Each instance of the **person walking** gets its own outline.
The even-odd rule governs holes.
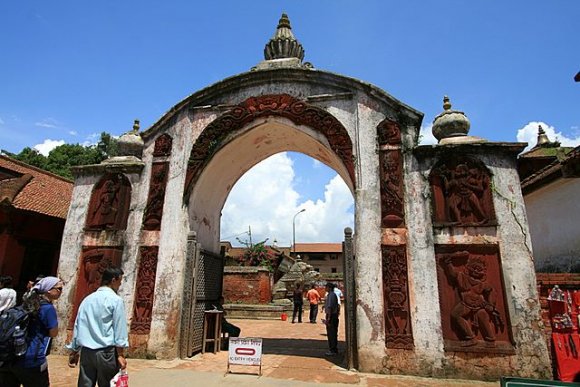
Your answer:
[[[319,292],[313,286],[307,293],[307,298],[309,302],[310,307],[309,318],[310,323],[316,323],[316,319],[318,314],[318,305],[321,299]]]
[[[0,369],[0,387],[18,387],[22,385],[26,387],[46,387],[50,386],[48,367],[46,356],[49,352],[51,339],[58,335],[58,322],[56,310],[52,303],[62,295],[63,283],[58,277],[49,276],[36,283],[32,289],[23,296],[23,308],[30,313],[26,339],[28,346],[24,355],[11,364],[3,365]]]
[[[120,369],[126,369],[125,351],[128,346],[128,334],[125,308],[123,300],[117,293],[122,281],[123,271],[119,268],[108,268],[103,271],[100,287],[81,302],[75,322],[72,341],[67,347],[71,352],[69,356],[69,367],[75,367],[80,362],[80,367],[78,381],[78,387],[94,387],[97,382],[99,387],[108,387],[111,380]]]
[[[334,290],[335,285],[331,283],[326,283],[326,290],[327,293],[324,306],[325,312],[325,320],[329,350],[325,355],[330,356],[334,356],[338,354],[338,334],[339,312],[338,298]]]
[[[294,302],[293,312],[292,323],[295,323],[296,316],[298,316],[298,323],[302,323],[303,301],[303,296],[300,284],[296,284],[296,286],[293,292],[293,304]]]

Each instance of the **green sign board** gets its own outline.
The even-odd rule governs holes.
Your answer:
[[[510,377],[502,377],[500,381],[501,383],[501,387],[545,387],[574,386],[578,386],[578,383],[572,383],[556,381],[529,379]]]

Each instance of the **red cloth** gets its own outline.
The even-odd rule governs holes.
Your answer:
[[[580,372],[580,338],[578,333],[552,333],[552,341],[555,357],[554,359],[559,380],[568,382],[572,382],[577,374]],[[574,356],[569,341],[569,337],[572,337],[576,348],[576,356]]]

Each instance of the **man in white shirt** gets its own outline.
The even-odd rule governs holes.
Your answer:
[[[78,387],[93,387],[98,380],[99,386],[109,385],[110,381],[120,369],[125,369],[127,365],[125,357],[125,351],[128,346],[128,333],[124,301],[117,293],[122,280],[123,272],[120,268],[106,268],[102,275],[101,286],[96,291],[89,295],[82,301],[77,314],[72,341],[67,347],[72,351],[69,357],[69,366],[73,367],[79,362],[79,350],[81,353]]]

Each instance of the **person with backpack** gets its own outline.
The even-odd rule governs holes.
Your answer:
[[[26,387],[45,387],[50,386],[48,367],[46,356],[50,346],[50,340],[58,334],[58,322],[56,310],[52,303],[62,295],[63,283],[59,278],[50,276],[42,279],[28,292],[24,295],[22,307],[13,308],[25,312],[28,316],[23,316],[17,321],[18,327],[14,329],[12,351],[17,355],[24,351],[24,354],[4,362],[0,369],[0,387],[19,387],[21,384]],[[20,336],[24,336],[26,340],[21,340]]]

